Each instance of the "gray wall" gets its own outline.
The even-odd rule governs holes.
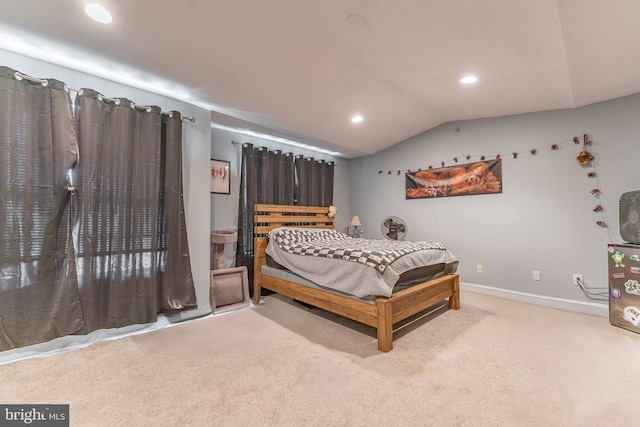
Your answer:
[[[334,205],[338,207],[335,225],[340,230],[348,225],[351,219],[351,209],[349,160],[306,149],[288,145],[269,140],[230,131],[211,128],[211,155],[213,159],[229,161],[231,165],[230,195],[216,194],[211,194],[211,230],[236,230],[238,223],[239,187],[241,159],[241,146],[231,145],[231,141],[246,143],[251,143],[257,146],[263,146],[317,159],[332,160],[337,164],[334,170]],[[235,245],[226,244],[225,249],[225,256],[228,268],[235,265]],[[218,114],[212,115],[217,123],[223,124],[224,119]],[[297,139],[298,142],[305,143],[305,141]]]
[[[618,226],[618,204],[621,193],[640,189],[640,149],[638,143],[640,132],[640,93],[631,96],[570,110],[560,110],[444,124],[374,155],[351,160],[352,213],[360,216],[368,237],[381,238],[380,225],[385,216],[396,215],[408,222],[410,240],[434,240],[444,242],[459,258],[461,281],[539,295],[581,301],[589,301],[572,282],[572,273],[582,273],[588,287],[607,287],[607,243],[621,242]],[[451,165],[455,156],[462,163],[477,161],[482,154],[494,159],[497,153],[503,155],[503,194],[453,197],[436,199],[404,200],[404,172],[433,165],[438,168],[442,160]],[[586,133],[591,137],[597,179],[586,177],[593,169],[579,166],[576,159],[582,147],[566,141]],[[532,270],[541,271],[541,281],[532,281]],[[599,203],[605,208],[604,214],[592,212]],[[600,199],[590,193],[595,187],[601,190]],[[609,228],[598,227],[596,221],[604,219]],[[476,264],[484,265],[484,274],[476,273]],[[511,152],[527,151],[514,160]],[[553,144],[561,144],[558,152],[548,149]],[[536,156],[528,153],[533,147],[539,149]],[[473,155],[469,161],[463,159],[466,154]]]
[[[210,112],[196,106],[87,74],[6,51],[0,49],[0,64],[10,67],[34,77],[53,78],[63,81],[71,88],[78,89],[85,87],[94,89],[108,97],[125,97],[141,105],[157,105],[164,111],[175,110],[180,111],[182,115],[196,117],[196,123],[185,123],[183,127],[183,172],[186,219],[191,257],[192,270],[199,309],[189,311],[176,316],[182,318],[210,313],[209,292],[209,238],[210,206],[208,202],[209,189],[210,125]]]

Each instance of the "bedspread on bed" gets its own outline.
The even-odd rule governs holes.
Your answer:
[[[274,259],[274,261],[295,273],[322,286],[333,289],[363,298],[382,296],[387,297],[391,296],[393,288],[401,274],[409,270],[429,265],[442,264],[443,266],[457,264],[457,258],[447,249],[420,249],[403,255],[390,262],[383,272],[362,263],[349,261],[343,259],[314,256],[302,256],[282,250],[273,236],[284,228],[276,228],[270,232],[270,236],[266,253]],[[344,236],[351,241],[365,241],[371,239],[355,239]],[[308,230],[312,233],[322,232],[327,230]]]
[[[372,267],[383,273],[389,264],[404,255],[421,250],[433,249],[446,250],[445,246],[437,242],[413,242],[389,240],[356,239],[334,230],[311,231],[302,229],[281,228],[271,235],[280,248],[286,252],[297,255],[335,258],[358,263]]]

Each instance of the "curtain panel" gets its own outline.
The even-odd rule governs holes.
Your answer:
[[[251,144],[242,144],[241,161],[238,236],[236,255],[236,265],[245,265],[248,270],[250,284],[253,284],[253,268],[254,252],[253,231],[254,205],[259,203],[272,204],[314,206],[330,206],[333,202],[334,163],[330,161],[316,160],[262,147],[255,147]],[[251,295],[253,295],[253,286],[249,287]]]
[[[331,161],[317,160],[313,158],[304,158],[301,154],[295,157],[295,169],[297,182],[296,189],[296,205],[305,206],[330,206],[333,202],[334,168],[335,164]]]
[[[160,276],[158,298],[158,308],[165,313],[197,307],[194,283],[192,274],[184,206],[182,168],[182,120],[179,112],[174,111],[167,115],[162,114],[161,157],[161,164],[165,166],[161,168],[160,215],[160,245],[159,259]]]
[[[80,331],[84,326],[78,288],[70,226],[72,220],[69,172],[77,160],[78,154],[75,139],[71,100],[62,82],[50,78],[45,85],[16,78],[16,70],[0,66],[0,351],[46,341]]]
[[[78,211],[77,264],[82,305],[86,308],[84,334],[103,328],[115,328],[131,324],[155,322],[157,315],[157,273],[158,269],[160,168],[161,152],[160,142],[161,126],[161,110],[152,106],[150,112],[131,108],[129,99],[119,98],[112,102],[104,100],[100,94],[90,89],[83,89],[76,99],[77,138],[81,159],[77,167]]]
[[[242,265],[247,267],[250,284],[253,284],[253,264],[254,244],[253,240],[254,208],[255,203],[278,204],[294,204],[295,175],[293,154],[289,153],[283,153],[279,150],[270,150],[264,147],[255,147],[251,144],[243,144],[241,158],[240,187],[238,231],[238,239],[236,253],[236,265]],[[253,286],[249,286],[251,295],[253,291]]]

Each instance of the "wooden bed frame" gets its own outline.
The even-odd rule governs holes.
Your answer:
[[[377,329],[378,349],[384,353],[393,349],[393,325],[447,298],[449,309],[460,309],[459,290],[459,277],[455,274],[449,274],[393,293],[391,297],[377,297],[374,304],[368,303],[322,290],[311,288],[275,277],[262,274],[261,267],[266,264],[266,250],[268,242],[267,234],[271,229],[281,226],[290,226],[334,229],[334,219],[327,216],[329,211],[327,207],[317,207],[255,204],[254,229],[254,299],[256,303],[260,302],[261,287],[267,289],[373,327]]]

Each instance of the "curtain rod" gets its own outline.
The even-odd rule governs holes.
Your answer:
[[[16,71],[15,76],[16,80],[20,80],[24,79],[29,81],[42,84],[43,87],[47,87],[49,83],[47,79],[42,79],[30,76]],[[105,100],[116,103],[116,105],[119,105],[121,99],[107,97],[99,93],[99,100]],[[137,109],[150,111],[152,107],[136,104],[131,101],[131,107]],[[187,121],[194,124],[196,120],[195,117],[185,116],[181,116],[181,121]],[[81,94],[83,90],[74,89],[69,87],[65,84],[64,86],[66,91],[73,91]],[[163,115],[171,115],[171,112],[162,112]]]
[[[231,140],[231,144],[235,146],[243,146],[249,143],[244,143],[233,140]],[[313,159],[318,162],[323,161],[334,164],[334,166],[338,166],[337,162],[336,162],[332,160],[318,159]],[[292,153],[284,153],[286,154],[290,154],[294,155],[294,157],[305,157],[302,155],[295,155]],[[255,146],[258,148],[263,148],[269,150],[271,150],[267,147],[261,146]],[[312,158],[305,158],[306,160],[310,160]]]

